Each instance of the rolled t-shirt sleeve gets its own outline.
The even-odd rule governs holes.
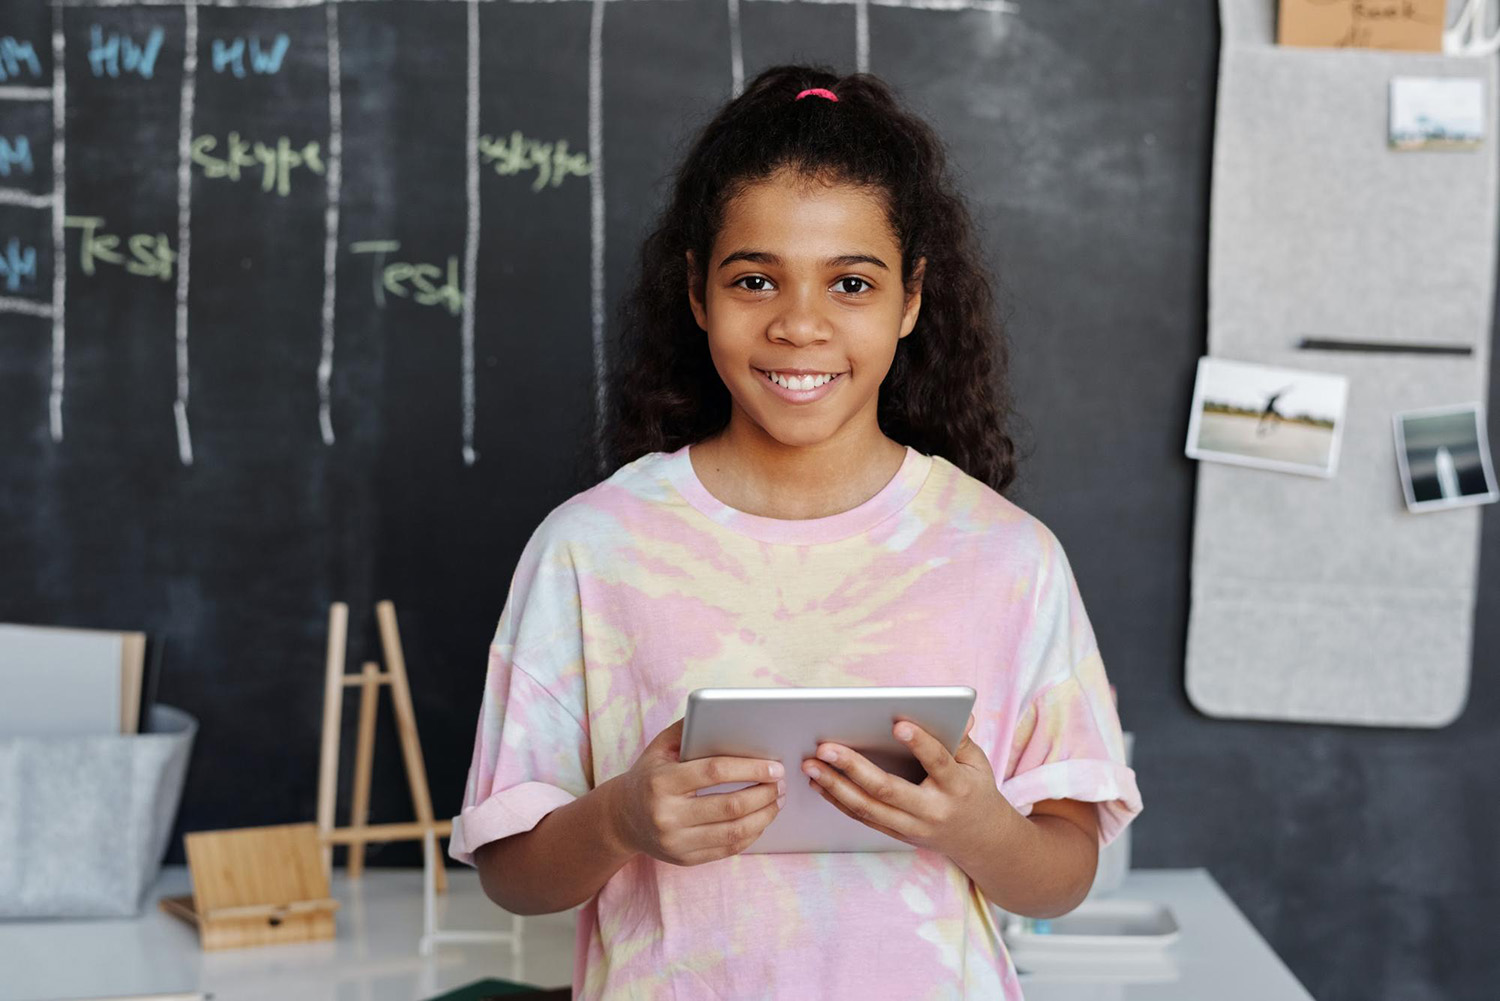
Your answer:
[[[1044,532],[1043,562],[1038,574],[1032,636],[1024,648],[1033,666],[1031,691],[1014,729],[1001,792],[1022,815],[1029,815],[1036,802],[1052,799],[1070,799],[1098,803],[1099,847],[1109,844],[1143,809],[1134,771],[1126,764],[1122,729],[1102,661],[1077,586],[1060,543],[1048,532]]]
[[[472,866],[478,846],[532,829],[547,813],[585,794],[592,786],[591,752],[585,705],[576,580],[565,546],[551,544],[548,538],[557,534],[547,519],[523,552],[488,657],[473,753],[460,812],[454,819],[448,855]]]

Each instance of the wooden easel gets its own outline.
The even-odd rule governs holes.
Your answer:
[[[331,876],[333,845],[348,845],[347,874],[351,879],[362,875],[366,843],[411,840],[425,841],[430,831],[433,840],[451,835],[451,820],[435,820],[418,735],[408,679],[393,603],[387,600],[376,604],[382,646],[387,666],[383,673],[375,662],[364,663],[360,674],[347,674],[344,669],[347,641],[348,605],[337,601],[330,606],[316,827],[322,848],[322,863],[325,874]],[[367,823],[377,701],[380,685],[390,686],[404,763],[417,821],[371,825]],[[361,687],[351,824],[342,828],[334,827],[343,688]],[[446,892],[445,867],[439,861],[433,874],[437,892]]]

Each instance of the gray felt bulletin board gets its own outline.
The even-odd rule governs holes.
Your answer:
[[[1348,382],[1346,421],[1335,475],[1328,479],[1202,461],[1198,465],[1185,687],[1195,707],[1214,717],[1381,726],[1441,727],[1457,718],[1468,696],[1481,509],[1472,506],[1416,515],[1406,511],[1391,430],[1395,412],[1487,400],[1496,239],[1496,59],[1354,49],[1277,47],[1274,0],[1221,0],[1222,41],[1212,175],[1207,352],[1211,357],[1346,375]],[[1388,147],[1389,82],[1396,76],[1461,76],[1482,79],[1486,131],[1478,151],[1396,151]],[[1300,348],[1302,339],[1472,345],[1468,356]]]

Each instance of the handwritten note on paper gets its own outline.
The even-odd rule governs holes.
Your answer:
[[[1442,35],[1445,23],[1445,0],[1280,0],[1278,23],[1278,43],[1282,45],[1318,47],[1348,47],[1437,52],[1442,50]]]

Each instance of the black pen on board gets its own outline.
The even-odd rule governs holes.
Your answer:
[[[1473,354],[1473,346],[1458,344],[1378,341],[1360,341],[1317,338],[1303,338],[1297,345],[1298,349],[1309,350],[1426,354],[1469,356]]]

